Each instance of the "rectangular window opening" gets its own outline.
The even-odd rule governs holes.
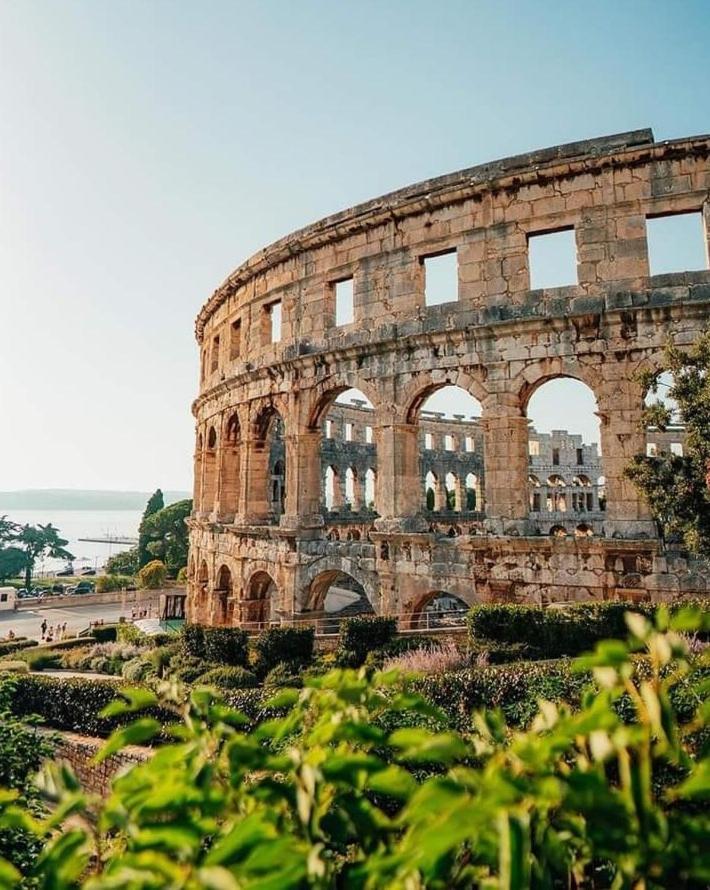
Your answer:
[[[373,444],[373,428],[369,425],[365,427],[365,440],[366,444]]]
[[[277,343],[281,341],[282,327],[282,305],[281,300],[268,305],[265,309],[268,315],[270,343]]]
[[[465,448],[466,452],[471,453],[475,451],[475,445],[473,437],[469,436],[465,436]]]
[[[688,271],[704,270],[708,268],[708,257],[702,215],[699,211],[646,218],[647,239],[650,274],[654,275]]]
[[[579,466],[584,465],[584,457],[583,448],[576,448],[576,461]]]
[[[424,284],[425,306],[431,306],[458,301],[458,260],[457,251],[453,250],[442,254],[421,258],[424,270]]]
[[[350,443],[353,439],[353,424],[350,422],[345,422],[345,441]]]
[[[433,445],[433,435],[430,433],[425,433],[425,450],[432,450],[434,446]]]
[[[528,235],[528,255],[530,278],[530,288],[534,290],[569,286],[578,284],[577,265],[577,251],[574,227],[558,231]]]
[[[552,465],[559,466],[560,462],[560,452],[559,448],[552,448]]]
[[[220,340],[219,336],[215,336],[212,341],[211,360],[210,368],[211,372],[215,372],[219,365],[219,352]]]
[[[327,419],[325,422],[325,437],[330,440],[333,436],[333,425],[331,420]]]
[[[657,447],[656,443],[648,442],[646,448],[646,456],[651,457],[657,457]]]
[[[670,445],[670,454],[681,457],[683,456],[683,443],[672,442]]]
[[[233,361],[239,357],[241,349],[241,320],[239,319],[232,322],[230,332],[230,360]]]
[[[539,456],[540,452],[540,444],[538,440],[530,440],[528,444],[529,456]]]
[[[338,282],[334,284],[335,298],[335,322],[336,326],[348,325],[354,321],[354,281],[352,277]]]
[[[454,439],[453,435],[447,434],[444,438],[444,446],[446,451],[454,451]]]

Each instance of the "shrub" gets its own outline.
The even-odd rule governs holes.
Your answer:
[[[107,625],[96,625],[92,627],[92,635],[98,642],[115,641],[117,638],[117,630],[120,625],[112,624]]]
[[[155,559],[149,562],[140,569],[137,574],[137,580],[140,587],[148,589],[157,589],[162,588],[165,584],[167,573],[165,564],[160,560]]]
[[[141,681],[152,675],[155,675],[155,666],[148,660],[140,656],[123,663],[121,673],[124,678],[131,681]]]
[[[190,655],[197,658],[204,658],[205,654],[204,627],[197,624],[187,624],[183,626],[182,635],[182,639],[185,651]]]
[[[125,589],[133,584],[133,578],[127,575],[115,574],[107,574],[96,577],[96,589],[97,593],[120,591]]]
[[[59,640],[50,644],[52,650],[69,650],[84,647],[93,643],[97,639],[91,635],[90,637],[81,637]]]
[[[13,688],[10,703],[11,711],[20,718],[38,715],[49,727],[87,735],[106,736],[114,729],[130,721],[131,716],[101,717],[100,712],[117,697],[119,690],[126,687],[126,681],[120,678],[57,677],[29,674],[12,678]],[[156,709],[153,713],[161,722],[168,723],[174,719],[174,714],[162,709]]]
[[[624,615],[629,609],[629,604],[621,602],[601,603],[570,604],[565,606],[544,608],[537,606],[502,604],[491,604],[475,606],[470,610],[468,621],[471,642],[490,641],[527,645],[529,657],[550,658],[579,655],[604,639],[625,639],[627,632]],[[632,608],[637,612],[650,616],[655,612],[656,606],[643,604]]]
[[[266,690],[287,687],[300,688],[303,684],[303,674],[301,662],[280,662],[271,669],[264,678],[263,685]]]
[[[307,665],[312,659],[314,643],[314,627],[284,627],[282,628],[272,628],[261,633],[257,638],[254,645],[255,653],[255,669],[260,676],[264,676],[280,662],[296,662],[303,666]]]
[[[8,660],[6,661],[0,661],[0,672],[9,673],[29,673],[29,666],[26,661],[14,661]]]
[[[427,674],[438,674],[463,668],[468,664],[468,657],[459,650],[455,643],[450,642],[438,647],[426,647],[416,648],[387,659],[384,664],[384,670],[398,670],[406,672],[419,672]]]
[[[423,635],[408,636],[395,636],[389,643],[375,650],[369,652],[363,664],[369,668],[381,669],[387,660],[415,650],[431,650],[441,647],[441,640]],[[355,665],[356,660],[354,654],[341,653],[340,658],[346,661],[348,666]]]
[[[75,780],[55,768],[49,772],[50,787],[58,791],[57,820],[49,832],[44,822],[36,828],[46,846],[37,877],[44,888],[79,885],[90,861],[93,869],[84,886],[162,887],[177,875],[196,886],[298,888],[553,888],[699,888],[707,886],[708,753],[685,745],[689,728],[707,728],[709,712],[698,697],[689,723],[684,723],[673,703],[674,678],[689,671],[679,637],[642,628],[635,622],[646,651],[644,685],[626,644],[611,641],[576,665],[583,675],[593,671],[603,682],[594,694],[583,695],[578,712],[545,703],[526,732],[509,728],[497,710],[478,713],[475,735],[448,729],[441,713],[415,692],[402,696],[386,677],[348,670],[312,680],[304,692],[282,692],[266,704],[258,690],[236,690],[224,698],[263,723],[256,732],[247,732],[239,715],[203,691],[184,704],[182,725],[171,734],[176,740],[120,777],[108,802],[94,802],[77,793]],[[160,725],[145,716],[112,737],[99,760],[131,743],[155,737]],[[176,696],[166,688],[164,703],[174,709]],[[619,705],[625,697],[630,704],[622,715]],[[157,699],[142,692],[153,709]]]
[[[390,617],[353,617],[341,622],[339,649],[350,656],[356,665],[362,665],[369,652],[377,649],[389,643],[397,632],[397,619]]]
[[[40,671],[48,669],[56,669],[61,667],[61,655],[50,650],[36,649],[23,651],[21,654],[22,659],[27,663],[31,671]]]
[[[117,626],[117,639],[123,642],[138,645],[147,645],[149,637],[133,624],[125,621]]]
[[[204,659],[219,665],[223,664],[244,667],[248,664],[248,633],[240,628],[232,627],[203,627],[204,653]]]
[[[19,639],[5,642],[0,642],[0,657],[14,653],[38,645],[37,640]]]
[[[177,574],[176,579],[179,584],[185,584],[187,581],[187,567],[183,565],[179,570]]]
[[[172,661],[170,667],[170,675],[175,678],[187,684],[192,684],[198,680],[208,671],[219,666],[200,659],[193,656],[186,655]]]
[[[200,684],[214,685],[223,689],[244,689],[256,687],[258,684],[258,680],[255,674],[243,667],[235,666],[228,666],[214,668],[208,671],[203,675],[199,679]]]

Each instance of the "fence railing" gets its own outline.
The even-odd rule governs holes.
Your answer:
[[[451,630],[465,629],[467,610],[448,610],[438,612],[402,613],[386,616],[396,618],[398,633],[444,633]],[[239,626],[252,635],[276,627],[313,627],[317,637],[334,637],[339,635],[342,622],[352,617],[367,617],[367,615],[357,616],[350,615],[341,617],[335,616],[293,616],[267,621],[248,621],[240,622]]]

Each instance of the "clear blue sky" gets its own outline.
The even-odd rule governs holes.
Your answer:
[[[534,148],[651,125],[658,140],[710,131],[707,82],[710,11],[707,2],[668,2],[433,2],[186,2],[178,0],[0,0],[0,402],[2,413],[0,488],[43,487],[169,488],[190,486],[193,423],[189,408],[197,387],[197,353],[191,329],[198,308],[231,269],[264,244],[325,214],[423,178]],[[574,404],[564,414],[572,426]]]

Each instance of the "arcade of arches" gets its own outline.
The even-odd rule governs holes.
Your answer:
[[[543,602],[616,597],[661,599],[709,588],[707,578],[681,554],[662,551],[646,505],[623,473],[631,456],[647,449],[637,371],[657,367],[670,332],[680,346],[691,343],[706,322],[710,305],[710,271],[685,269],[657,281],[649,275],[645,218],[701,210],[708,226],[709,140],[694,139],[656,145],[646,130],[518,157],[421,184],[320,222],[269,247],[234,272],[202,309],[196,325],[203,361],[199,396],[193,407],[197,425],[188,607],[191,618],[213,623],[258,624],[355,608],[411,616],[441,595],[466,604],[488,600]],[[578,280],[552,290],[530,291],[527,237],[564,228],[575,230]],[[535,394],[560,378],[578,381],[590,394],[599,447],[573,425],[575,403],[560,405],[560,428],[538,424]],[[458,257],[458,288],[444,304],[427,305],[424,258],[449,251]],[[446,387],[457,387],[478,403],[479,411],[441,412],[430,402]],[[354,322],[336,325],[333,304],[335,283],[353,278]],[[280,332],[265,322],[279,305]]]

